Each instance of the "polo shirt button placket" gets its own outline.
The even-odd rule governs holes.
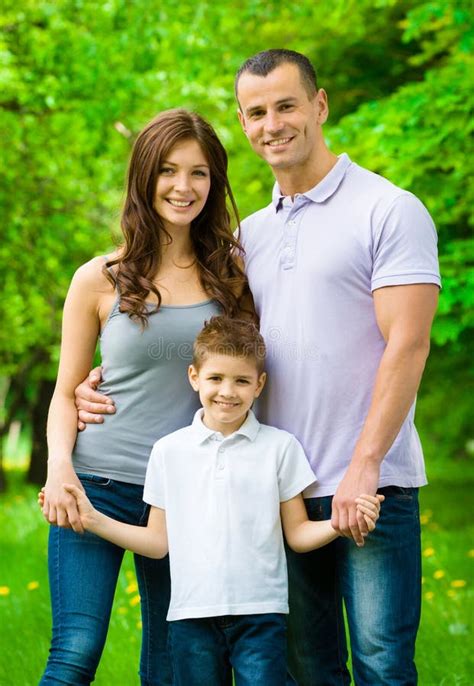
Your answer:
[[[297,227],[297,221],[294,219],[290,219],[286,222],[285,231],[285,240],[281,258],[281,263],[284,270],[292,269],[295,264],[296,243]]]
[[[216,470],[216,478],[221,479],[224,477],[225,465],[224,458],[225,460],[225,447],[222,446],[217,449]]]

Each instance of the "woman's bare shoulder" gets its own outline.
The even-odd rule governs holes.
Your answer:
[[[104,256],[98,256],[81,265],[76,271],[73,277],[73,283],[78,286],[103,292],[114,291],[113,286],[107,277],[105,267],[107,261],[114,258],[113,254]]]

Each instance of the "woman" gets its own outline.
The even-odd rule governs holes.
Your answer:
[[[227,177],[227,156],[213,129],[199,115],[182,110],[172,110],[155,117],[137,137],[129,166],[127,193],[122,218],[123,244],[112,256],[95,258],[76,271],[65,302],[59,371],[48,419],[48,476],[44,491],[43,514],[52,525],[49,543],[49,568],[53,617],[53,634],[50,654],[41,684],[88,684],[93,680],[105,641],[123,550],[82,531],[74,499],[60,488],[64,482],[73,483],[85,491],[96,508],[129,524],[146,524],[148,512],[142,500],[142,488],[150,450],[155,440],[189,423],[199,404],[188,384],[186,372],[195,335],[214,313],[236,314],[246,286],[244,274],[234,258],[241,249],[232,235],[226,195],[237,212]],[[143,638],[140,671],[142,686],[172,683],[166,650],[167,630],[165,618],[169,601],[169,571],[167,562],[134,556],[141,599]],[[102,427],[92,426],[77,436],[77,418],[73,391],[89,370],[99,338],[105,380],[100,390],[113,395],[117,410]]]

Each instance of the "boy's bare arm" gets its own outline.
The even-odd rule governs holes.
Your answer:
[[[312,521],[308,518],[302,495],[297,496],[280,504],[280,509],[283,528],[288,545],[296,552],[306,552],[323,546],[335,540],[339,535],[332,527],[331,520],[319,521]],[[385,497],[379,495],[375,496],[362,495],[357,500],[357,508],[364,517],[369,531],[373,530],[380,511],[380,504]]]
[[[83,491],[71,484],[64,484],[65,490],[72,495],[76,500],[83,528],[123,548],[130,550],[135,553],[148,557],[158,559],[165,557],[168,552],[168,546],[165,510],[151,506],[147,527],[131,525],[117,521],[97,511],[92,505]]]

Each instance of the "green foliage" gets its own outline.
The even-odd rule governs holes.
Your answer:
[[[79,264],[111,248],[111,231],[117,228],[127,156],[135,133],[159,110],[180,106],[196,109],[211,119],[229,152],[231,181],[243,216],[268,202],[273,181],[267,166],[252,153],[239,128],[233,91],[234,74],[245,58],[262,49],[281,45],[307,53],[318,67],[319,83],[329,92],[331,115],[326,134],[335,151],[347,150],[353,159],[417,194],[428,207],[437,224],[444,286],[433,339],[442,348],[449,375],[457,376],[473,326],[473,257],[472,223],[473,185],[468,174],[472,157],[473,53],[472,9],[466,0],[335,0],[330,6],[321,0],[304,0],[290,6],[280,0],[240,0],[233,2],[176,3],[171,0],[54,0],[5,0],[0,18],[0,129],[6,142],[0,164],[3,231],[0,246],[0,273],[5,290],[0,315],[7,324],[0,332],[1,373],[34,387],[28,390],[32,399],[38,378],[54,378],[58,354],[61,308],[70,278]],[[440,404],[437,422],[443,414]]]

